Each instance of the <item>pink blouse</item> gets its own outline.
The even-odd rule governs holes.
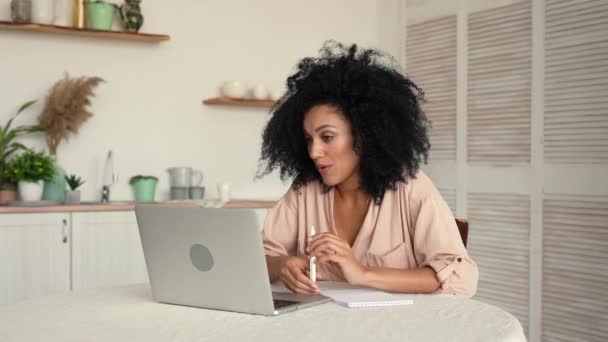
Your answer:
[[[415,179],[409,179],[407,184],[399,182],[394,190],[387,190],[380,205],[371,202],[359,232],[352,246],[353,253],[359,262],[370,267],[383,267],[401,269],[410,269],[429,266],[435,270],[441,285],[437,293],[446,293],[469,297],[475,295],[478,279],[478,267],[470,258],[463,244],[454,218],[449,208],[431,181],[423,172],[419,171]],[[334,188],[324,194],[322,184],[318,182],[311,182],[296,190],[290,189],[283,197],[269,212],[264,223],[263,234],[265,254],[270,256],[305,255],[309,230],[313,224],[317,233],[326,232],[337,234],[334,221],[333,208]],[[320,264],[317,267],[317,279],[322,280],[344,280],[338,265]]]

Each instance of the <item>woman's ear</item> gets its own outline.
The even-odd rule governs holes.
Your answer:
[[[363,146],[363,139],[361,134],[356,134],[358,135],[353,135],[353,149],[355,153],[359,156],[361,155],[361,153]]]

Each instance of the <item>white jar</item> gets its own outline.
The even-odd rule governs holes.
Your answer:
[[[231,198],[231,183],[221,182],[217,184],[218,194],[218,196],[221,202],[224,203],[229,202]]]
[[[52,24],[55,22],[56,12],[56,0],[32,0],[32,6],[31,19],[33,23],[44,24]]]

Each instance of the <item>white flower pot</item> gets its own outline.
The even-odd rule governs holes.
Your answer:
[[[69,190],[65,191],[65,199],[64,203],[67,204],[79,204],[80,202],[80,194],[81,194],[79,190]]]
[[[18,182],[18,191],[21,201],[26,201],[30,202],[41,201],[42,197],[44,185],[44,181],[42,180],[35,182],[36,183],[23,181]]]

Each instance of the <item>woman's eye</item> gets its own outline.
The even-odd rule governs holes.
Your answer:
[[[332,136],[323,136],[322,138],[324,142],[331,142],[329,141],[333,140],[334,137]]]

